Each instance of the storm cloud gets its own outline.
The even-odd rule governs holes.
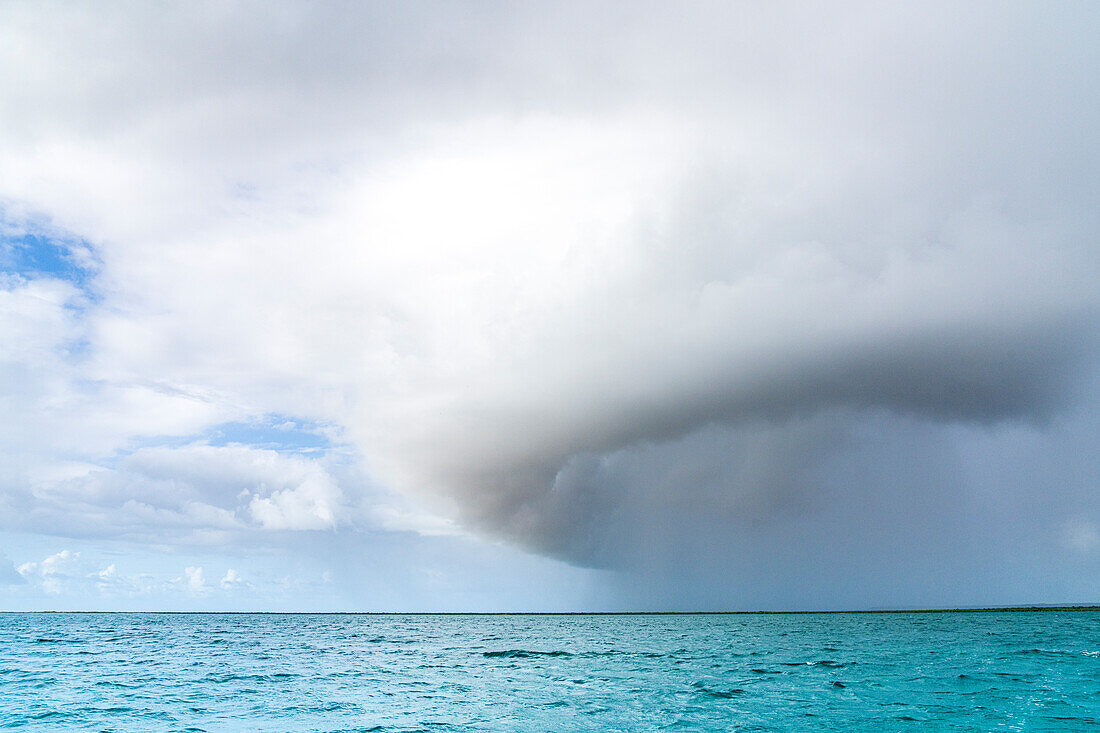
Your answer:
[[[397,497],[429,527],[452,519],[476,535],[579,565],[619,572],[612,594],[631,607],[832,607],[1082,600],[1095,595],[1100,505],[1095,487],[1100,323],[1100,106],[1096,92],[1100,14],[1086,5],[846,3],[834,6],[695,4],[409,5],[115,7],[94,17],[70,6],[7,5],[0,54],[0,191],[11,228],[43,221],[90,242],[98,265],[86,297],[56,279],[22,276],[5,282],[4,298],[36,306],[0,322],[13,333],[33,315],[51,326],[8,359],[22,380],[4,422],[41,414],[7,439],[20,474],[41,476],[52,463],[83,461],[86,473],[8,491],[7,503],[39,516],[64,514],[64,493],[107,485],[119,506],[184,485],[228,523],[362,528],[363,506]],[[275,413],[338,427],[362,470],[337,481],[319,464],[193,441],[143,451],[151,436],[190,436],[214,424]],[[225,481],[164,474],[215,455],[237,460]],[[155,420],[121,396],[139,391],[162,408]],[[101,414],[117,415],[108,431],[79,429]],[[56,356],[76,335],[86,345],[78,356]]]

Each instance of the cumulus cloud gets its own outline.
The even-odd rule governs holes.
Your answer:
[[[27,492],[9,494],[8,500],[22,508],[21,527],[46,532],[62,532],[75,536],[124,537],[138,541],[177,540],[208,544],[250,531],[270,529],[327,529],[354,518],[344,501],[340,487],[321,459],[238,445],[214,446],[202,443],[171,447],[149,447],[135,450],[109,469],[86,465],[73,476],[54,476],[41,480]]]
[[[249,511],[253,519],[266,529],[323,529],[335,526],[335,517],[334,510],[339,500],[339,489],[330,481],[320,477],[311,477],[306,479],[296,488],[273,492],[270,496],[261,498],[258,494],[253,494],[249,504]]]
[[[318,530],[340,526],[353,502],[325,462],[250,448],[197,445],[134,449],[138,436],[193,434],[217,422],[273,412],[342,426],[370,481],[420,506],[372,509],[376,521],[463,527],[574,563],[649,574],[656,595],[681,593],[694,566],[723,602],[828,602],[828,588],[854,603],[939,599],[968,590],[1003,525],[1030,538],[1024,567],[1037,568],[1061,547],[1067,516],[1093,517],[1084,456],[1055,488],[1026,471],[994,488],[988,475],[1022,446],[1060,451],[1097,436],[1086,409],[1095,397],[1100,267],[1095,94],[1097,12],[1082,6],[1048,8],[847,3],[826,8],[585,4],[534,8],[411,5],[263,12],[245,5],[97,9],[9,4],[0,13],[0,196],[95,243],[97,299],[78,314],[64,304],[79,294],[61,280],[7,280],[0,333],[22,334],[10,371],[21,376],[4,423],[29,427],[4,439],[24,481],[2,500],[38,522],[82,533],[89,522],[148,541],[139,527],[197,527],[217,538],[239,529]],[[1055,510],[1031,522],[1005,519],[1040,493]],[[75,333],[88,343],[76,359],[62,354]],[[1047,592],[1074,587],[1069,568]],[[1012,558],[993,563],[1005,578],[1017,567]]]
[[[73,575],[80,553],[63,550],[45,558],[41,561],[23,563],[17,568],[17,572],[25,579],[38,586],[45,592],[49,594],[59,594],[63,592]]]
[[[230,567],[220,581],[219,585],[224,590],[233,590],[239,588],[249,588],[250,584],[242,578],[238,572]]]
[[[198,595],[207,593],[210,589],[206,584],[203,569],[202,567],[189,566],[184,569],[184,575],[176,579],[175,583],[181,583],[190,593]]]
[[[94,585],[96,590],[101,597],[110,598],[130,598],[147,597],[156,591],[157,584],[153,577],[148,574],[130,575],[120,572],[115,563],[110,563],[101,570],[88,573],[87,577]]]

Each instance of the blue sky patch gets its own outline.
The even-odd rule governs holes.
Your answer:
[[[143,448],[156,447],[178,448],[195,443],[203,443],[213,446],[243,445],[252,448],[320,457],[340,444],[332,439],[335,428],[326,424],[279,414],[269,414],[251,421],[233,421],[214,425],[201,433],[184,436],[147,436],[130,441],[130,448],[108,460],[99,462],[106,467],[111,468],[133,451]]]
[[[95,270],[91,246],[80,240],[58,239],[42,234],[25,233],[13,236],[0,233],[0,270],[30,279],[46,277],[70,281],[85,290]]]
[[[209,445],[219,446],[237,444],[283,452],[310,453],[323,453],[332,447],[332,442],[326,433],[332,429],[319,423],[278,414],[270,414],[259,420],[247,422],[229,422],[212,427],[203,434]]]
[[[93,247],[88,241],[55,228],[44,218],[29,220],[7,216],[7,212],[0,205],[0,286],[9,287],[19,282],[46,279],[62,280],[75,286],[81,293],[80,297],[70,298],[63,306],[80,318],[90,305],[100,302],[101,297],[91,285],[101,265]],[[62,345],[59,355],[68,359],[80,359],[91,351],[91,344],[86,335],[79,335]]]

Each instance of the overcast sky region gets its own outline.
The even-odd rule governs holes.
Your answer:
[[[828,609],[1100,602],[1100,4],[1084,2],[580,3],[58,3],[0,3],[0,609],[443,610],[671,610]]]

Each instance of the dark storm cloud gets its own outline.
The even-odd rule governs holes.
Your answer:
[[[796,509],[799,468],[826,459],[856,414],[872,414],[906,423],[915,420],[938,425],[964,424],[988,428],[1007,422],[1040,430],[1073,399],[1087,354],[1085,333],[1094,321],[1079,317],[1028,328],[950,329],[907,337],[896,335],[868,339],[867,344],[837,344],[807,353],[789,352],[744,374],[725,375],[719,362],[685,394],[629,396],[576,417],[585,422],[566,432],[554,430],[545,442],[519,441],[515,456],[498,440],[485,446],[473,466],[464,462],[475,450],[463,435],[456,437],[468,475],[455,472],[469,492],[461,496],[474,518],[535,549],[549,550],[575,561],[605,564],[594,528],[623,514],[621,505],[652,492],[675,501],[681,512],[707,514],[717,503],[743,507],[750,517],[766,508],[780,512]],[[540,434],[553,414],[531,412],[515,418],[517,430]],[[553,450],[567,438],[574,438],[575,451]],[[807,428],[818,423],[828,414],[831,430]],[[652,375],[652,384],[660,385],[661,375]],[[710,487],[696,496],[698,485]]]

